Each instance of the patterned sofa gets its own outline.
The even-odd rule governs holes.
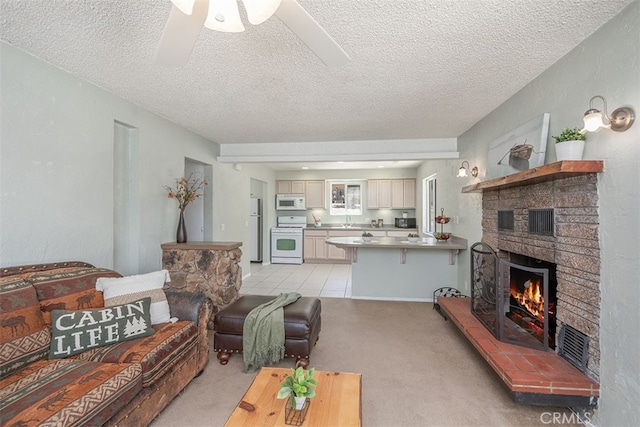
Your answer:
[[[94,348],[71,356],[50,359],[52,309],[72,310],[105,309],[102,292],[95,290],[96,279],[100,277],[122,277],[117,272],[78,262],[0,268],[0,426],[54,425],[59,426],[88,425],[114,425],[145,426],[196,376],[201,373],[209,359],[209,344],[207,338],[207,323],[213,310],[212,301],[203,294],[165,292],[171,315],[180,320],[150,326],[150,335]]]

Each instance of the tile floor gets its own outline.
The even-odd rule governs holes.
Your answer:
[[[250,276],[245,274],[240,292],[241,294],[268,295],[277,295],[284,292],[298,292],[303,296],[313,296],[343,298],[351,298],[351,264],[271,264],[251,263]]]

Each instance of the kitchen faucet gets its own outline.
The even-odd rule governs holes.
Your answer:
[[[350,221],[351,221],[351,216],[347,215],[345,218],[345,226],[348,226]]]

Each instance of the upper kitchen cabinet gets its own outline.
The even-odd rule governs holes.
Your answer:
[[[391,182],[391,204],[393,209],[400,209],[407,208],[414,209],[416,197],[415,196],[416,183],[415,179],[393,179]]]
[[[376,180],[367,180],[368,191],[367,206],[370,209],[415,209],[416,197],[415,193],[416,189],[416,179],[380,179]]]
[[[391,208],[391,180],[385,179],[378,180],[367,180],[367,186],[368,190],[367,205],[368,209],[380,209]]]
[[[321,180],[310,180],[305,182],[305,189],[306,207],[307,209],[316,208],[325,208],[325,181]]]
[[[293,180],[280,180],[276,182],[276,194],[305,194],[305,181],[299,180],[291,181]]]

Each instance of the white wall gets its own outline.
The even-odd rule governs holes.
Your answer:
[[[636,425],[640,417],[637,400],[640,395],[640,308],[640,293],[638,287],[640,256],[640,124],[637,120],[632,128],[623,134],[605,130],[588,134],[584,159],[604,159],[605,172],[599,176],[601,271],[601,315],[600,319],[601,383],[601,397],[595,420],[597,425]],[[622,105],[633,106],[637,116],[640,112],[640,51],[638,47],[640,30],[640,2],[634,2],[624,11],[457,139],[462,160],[468,160],[471,166],[478,165],[481,173],[477,180],[484,180],[489,142],[545,111],[551,114],[547,163],[555,162],[555,149],[551,135],[556,135],[565,127],[581,126],[581,119],[591,97],[595,95],[606,96],[610,110]],[[477,181],[469,178],[450,183],[458,190],[450,192],[458,194],[461,223],[455,229],[472,243],[481,239],[481,196],[476,194],[459,194],[460,187]],[[419,170],[419,176],[426,176],[435,170],[453,176],[456,170],[449,163],[432,161],[424,164]],[[468,261],[460,264],[460,278],[469,276]]]
[[[250,195],[250,176],[269,183],[273,195],[274,172],[258,166],[234,170],[231,164],[217,163],[218,145],[88,83],[3,43],[0,47],[2,96],[0,162],[0,266],[74,260],[81,260],[103,267],[113,267],[114,193],[114,120],[137,129],[139,146],[138,161],[140,221],[139,236],[138,272],[147,272],[161,267],[161,243],[175,241],[178,211],[176,202],[167,198],[163,185],[170,185],[183,174],[186,157],[212,166],[210,205],[205,208],[213,218],[209,240],[248,242],[248,202]],[[242,267],[248,272],[248,256],[242,259]]]

